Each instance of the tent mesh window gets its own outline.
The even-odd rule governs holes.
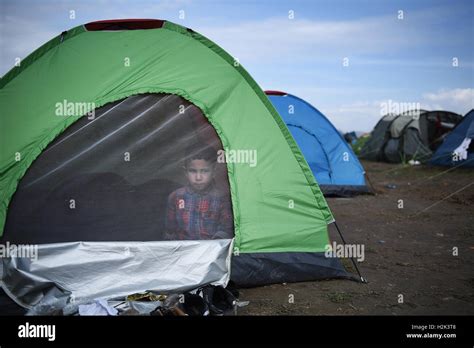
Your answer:
[[[199,108],[178,96],[166,94],[147,94],[133,96],[104,106],[81,118],[51,143],[35,161],[24,176],[10,204],[3,240],[18,243],[44,243],[82,241],[136,241],[233,238],[233,221],[226,164],[218,160],[223,146],[217,134]]]

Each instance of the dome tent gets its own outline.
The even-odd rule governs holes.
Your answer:
[[[11,256],[1,259],[1,286],[16,302],[26,307],[36,306],[45,301],[58,303],[74,297],[78,301],[93,298],[112,298],[146,290],[167,291],[185,291],[205,284],[226,285],[230,274],[237,284],[246,285],[350,276],[337,259],[324,256],[325,246],[329,243],[327,227],[334,219],[306,162],[286,127],[262,91],[244,69],[219,47],[199,34],[168,21],[154,20],[117,20],[88,23],[64,32],[35,51],[0,81],[0,101],[4,115],[0,164],[0,223],[3,243],[37,244],[37,258]],[[238,161],[217,165],[216,180],[223,191],[227,189],[232,211],[233,237],[204,240],[164,240],[165,210],[170,192],[184,184],[181,173],[182,163],[191,142],[199,152],[200,146],[229,151],[254,151],[258,159],[256,165]],[[210,207],[205,205],[202,217],[206,220]]]
[[[349,145],[341,134],[323,114],[307,102],[293,95],[284,92],[274,91],[265,91],[269,98],[285,122],[300,148],[322,191],[327,196],[351,196],[355,194],[369,192],[365,179],[365,171]]]
[[[435,165],[448,166],[470,167],[474,167],[474,141],[471,139],[474,139],[474,110],[472,110],[466,114],[461,121],[452,132],[450,132],[441,145],[434,154],[431,160],[431,164]],[[465,152],[463,157],[461,156],[461,152]]]
[[[456,126],[463,116],[447,111],[435,111],[417,110],[415,111],[408,111],[399,115],[389,114],[381,118],[371,133],[371,136],[362,148],[360,157],[366,159],[376,161],[384,161],[396,163],[407,161],[411,159],[427,162],[440,144],[444,136]]]

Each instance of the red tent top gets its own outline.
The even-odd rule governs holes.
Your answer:
[[[280,91],[272,90],[266,90],[265,93],[267,95],[287,95],[288,93]]]
[[[89,31],[112,30],[125,30],[148,29],[152,29],[161,28],[165,22],[164,20],[150,19],[116,19],[112,20],[106,20],[96,21],[85,24],[85,28]]]

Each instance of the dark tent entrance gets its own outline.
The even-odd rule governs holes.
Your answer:
[[[219,137],[198,108],[179,96],[162,94],[132,96],[97,109],[93,118],[83,117],[71,126],[48,147],[32,165],[22,180],[10,206],[3,240],[18,243],[51,243],[79,241],[147,241],[164,239],[167,204],[167,198],[175,190],[186,185],[185,171],[183,167],[185,157],[199,152],[205,147],[211,147],[216,153],[222,146]],[[216,163],[214,184],[227,199],[230,207],[229,188],[225,163]]]
[[[137,288],[176,291],[188,289],[191,282],[195,287],[206,284],[226,285],[229,277],[228,268],[234,235],[234,228],[226,164],[216,162],[217,152],[222,149],[222,144],[214,129],[199,109],[179,96],[167,94],[148,94],[131,96],[96,109],[93,117],[83,116],[52,142],[33,163],[21,181],[9,207],[2,244],[37,245],[39,254],[36,259],[17,264],[15,259],[5,260],[3,279],[9,287],[4,290],[19,289],[11,298],[24,307],[55,297],[55,305],[65,305],[61,301],[73,295],[67,291],[57,292],[58,288],[73,288],[82,299],[106,297],[111,298],[133,292]]]

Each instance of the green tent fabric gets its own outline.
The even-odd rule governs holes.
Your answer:
[[[234,210],[237,241],[236,246],[241,252],[260,251],[281,251],[279,245],[290,247],[295,251],[323,251],[321,246],[326,244],[326,223],[332,222],[332,215],[301,153],[279,117],[261,90],[241,66],[234,67],[234,59],[210,41],[177,25],[167,22],[162,29],[138,31],[87,32],[82,25],[55,39],[33,53],[34,65],[25,61],[20,68],[12,70],[2,81],[0,100],[4,116],[3,120],[2,153],[0,164],[2,200],[0,214],[0,223],[4,223],[10,198],[15,191],[17,184],[32,162],[53,139],[77,119],[73,117],[62,118],[55,115],[55,104],[62,101],[90,101],[98,107],[133,94],[160,92],[177,94],[197,105],[205,114],[218,132],[225,147],[232,149],[256,149],[259,156],[259,164],[254,168],[244,166],[229,168]],[[306,225],[310,233],[307,240],[296,239],[288,233],[286,227],[293,224]],[[268,229],[256,231],[254,222],[262,216],[267,216],[271,222]],[[266,193],[275,204],[261,204],[261,195]],[[213,82],[204,88],[197,82],[204,77]],[[296,201],[297,209],[290,210],[286,208],[292,198]],[[272,171],[273,163],[278,163],[278,170]],[[130,62],[129,68],[123,63],[128,57]],[[261,192],[253,190],[254,185],[261,187]],[[267,240],[263,248],[259,245],[259,241]],[[22,157],[20,161],[14,160],[17,153]],[[240,99],[246,100],[246,106],[239,103]],[[270,145],[266,138],[276,139]],[[261,237],[256,240],[255,231]]]
[[[73,116],[59,116],[54,112],[58,102],[86,102],[98,108],[134,95],[163,93],[180,96],[199,108],[217,132],[225,150],[240,149],[252,149],[258,153],[258,164],[254,167],[237,163],[227,163],[235,231],[234,251],[235,255],[276,253],[280,255],[292,253],[321,255],[329,243],[327,227],[334,219],[308,165],[286,126],[261,89],[240,64],[213,42],[193,31],[167,21],[141,20],[150,28],[138,27],[137,21],[117,21],[119,28],[101,27],[106,22],[96,22],[74,28],[58,36],[38,49],[2,78],[0,88],[0,103],[2,111],[2,127],[0,167],[0,230],[3,234],[10,202],[22,178],[35,160],[47,146],[84,115],[85,111]],[[345,270],[330,260],[332,272],[323,273],[320,277],[347,276]]]

